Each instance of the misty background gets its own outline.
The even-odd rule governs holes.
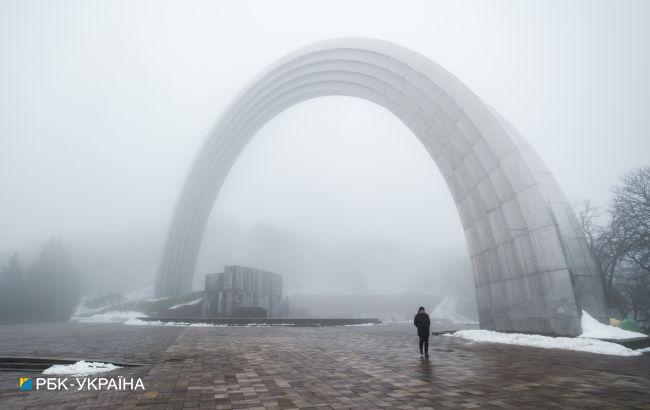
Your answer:
[[[611,199],[609,188],[630,168],[647,164],[650,157],[649,2],[640,1],[461,2],[333,1],[311,2],[289,1],[186,2],[2,1],[0,8],[0,264],[17,251],[26,265],[52,236],[63,240],[88,295],[146,288],[152,285],[173,207],[192,160],[217,116],[248,81],[279,57],[312,42],[342,36],[373,37],[401,44],[440,63],[518,128],[546,162],[571,201],[586,197],[603,206]],[[283,274],[286,295],[407,293],[417,291],[474,299],[471,270],[459,217],[442,177],[417,139],[391,113],[366,101],[344,97],[327,97],[304,102],[278,115],[258,133],[235,164],[213,208],[197,266],[195,288],[202,288],[204,273],[220,271],[227,264],[247,265]]]

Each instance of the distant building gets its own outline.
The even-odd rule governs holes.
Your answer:
[[[242,266],[232,265],[224,267],[224,273],[207,274],[205,282],[205,293],[203,301],[203,316],[222,317],[266,317],[273,318],[282,316],[284,310],[282,300],[282,278],[279,274]]]

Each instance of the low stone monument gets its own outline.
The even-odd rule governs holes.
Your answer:
[[[282,277],[278,274],[248,267],[232,265],[224,267],[224,273],[206,274],[205,291],[203,302],[203,316],[223,318],[232,317],[242,317],[243,312],[248,312],[256,317],[275,318],[282,316],[283,305],[282,300]]]

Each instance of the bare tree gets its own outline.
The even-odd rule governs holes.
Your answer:
[[[618,225],[626,225],[626,251],[623,257],[620,279],[626,298],[629,303],[627,311],[632,314],[635,320],[647,321],[650,315],[650,167],[636,168],[622,178],[622,183],[614,188],[614,197],[612,209],[618,218]]]
[[[619,218],[609,211],[607,222],[604,226],[600,222],[603,218],[602,213],[587,198],[578,204],[574,206],[578,220],[584,232],[591,255],[602,282],[608,306],[619,307],[620,301],[614,285],[614,280],[618,266],[626,252],[625,240],[621,240],[626,236],[627,229],[618,223]]]
[[[592,257],[602,281],[608,305],[620,309],[623,314],[632,314],[636,320],[647,320],[649,314],[650,294],[650,167],[634,169],[622,177],[620,183],[613,188],[613,199],[607,212],[603,214],[588,200],[584,200],[575,207],[576,214],[585,234]]]

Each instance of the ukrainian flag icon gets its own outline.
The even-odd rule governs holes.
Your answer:
[[[33,388],[33,383],[31,378],[20,378],[19,384],[20,390],[25,391],[31,391]]]

